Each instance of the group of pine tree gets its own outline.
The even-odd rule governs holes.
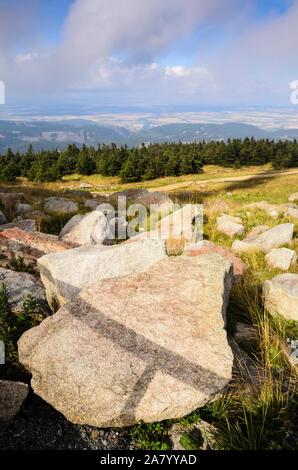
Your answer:
[[[153,143],[149,145],[143,144],[139,147],[129,148],[125,145],[118,147],[114,144],[108,145],[100,145],[96,148],[84,145],[80,148],[75,144],[69,145],[64,151],[54,150],[34,151],[30,144],[26,153],[13,152],[9,148],[6,154],[0,156],[0,181],[13,182],[18,177],[27,177],[30,181],[47,182],[56,181],[67,175],[77,173],[84,175],[89,175],[97,173],[106,176],[120,176],[123,183],[154,179],[166,176],[177,176],[185,174],[201,174],[204,165],[220,165],[226,167],[238,168],[251,165],[262,165],[271,162],[274,169],[298,167],[298,141],[285,141],[257,140],[251,138],[220,141],[185,143]]]

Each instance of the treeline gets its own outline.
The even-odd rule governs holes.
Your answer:
[[[18,176],[27,177],[30,181],[49,182],[58,180],[66,175],[77,173],[84,175],[90,175],[96,173],[106,176],[120,176],[123,183],[153,179],[168,176],[177,176],[185,174],[200,174],[204,165],[210,164],[236,168],[251,165],[261,165],[271,162],[275,169],[294,167],[298,167],[298,141],[284,141],[258,140],[246,138],[244,140],[238,139],[214,142],[183,143],[143,144],[137,148],[129,148],[125,146],[118,147],[114,144],[108,145],[100,145],[96,148],[83,146],[79,149],[75,144],[69,145],[64,151],[52,150],[34,152],[31,144],[26,153],[13,153],[9,148],[6,154],[0,156],[0,181],[13,182]]]

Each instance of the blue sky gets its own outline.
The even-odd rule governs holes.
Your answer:
[[[291,107],[289,83],[298,79],[298,0],[196,0],[0,0],[0,79],[6,84],[6,100],[8,104],[29,103],[36,105],[42,103],[61,104],[65,103],[127,105],[177,105],[242,107],[247,106],[267,107],[272,106]]]

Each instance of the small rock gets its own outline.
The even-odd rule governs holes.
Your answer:
[[[289,202],[293,202],[298,201],[298,192],[296,192],[289,196],[288,200]]]
[[[260,250],[268,254],[273,248],[277,248],[285,244],[290,244],[292,243],[294,228],[294,224],[290,223],[284,223],[286,224],[281,224],[274,227],[257,236],[246,238],[242,240],[235,240],[232,245],[232,251],[238,253],[251,250],[252,249]]]
[[[256,341],[258,337],[256,330],[251,326],[241,322],[237,322],[235,326],[235,331],[233,336],[235,341],[236,341],[241,348],[246,348],[250,346],[252,342]]]
[[[92,440],[96,439],[99,435],[99,431],[96,429],[94,429],[90,435],[90,437]]]
[[[93,210],[96,210],[96,206],[97,207],[99,203],[94,199],[89,199],[87,200],[86,200],[84,205],[86,205],[84,206]]]
[[[2,224],[6,224],[8,222],[5,216],[1,210],[0,213],[0,225]]]
[[[28,385],[20,382],[16,382],[5,380],[0,380],[0,421],[5,422],[11,421],[20,411],[27,397],[29,389]]]
[[[44,205],[44,209],[49,212],[64,213],[68,213],[77,212],[78,210],[78,204],[74,202],[69,199],[61,197],[50,197],[45,199]]]
[[[32,211],[32,208],[30,204],[22,203],[17,203],[15,206],[15,210],[17,214],[24,214]]]
[[[264,304],[266,309],[273,315],[279,314],[288,320],[293,320],[298,321],[298,274],[286,273],[275,276],[272,280],[266,280],[263,286],[263,293],[265,302]]]
[[[289,217],[291,217],[295,219],[298,219],[298,207],[296,208],[287,208],[285,212],[285,214]]]
[[[15,228],[19,229],[26,232],[35,232],[37,229],[36,220],[30,219],[23,220],[21,217],[18,217],[19,220],[10,223],[4,224],[0,226],[0,232],[1,232]]]
[[[227,215],[223,215],[223,216],[217,218],[217,230],[231,237],[235,236],[235,235],[239,236],[243,236],[245,232],[245,228],[244,227],[241,223],[242,221],[239,217],[235,217]]]
[[[215,201],[212,207],[214,211],[222,213],[227,212],[229,209],[229,205],[224,201],[220,199],[216,201]]]
[[[45,291],[41,282],[38,278],[31,274],[24,272],[18,272],[8,269],[0,268],[0,286],[3,282],[7,290],[9,301],[13,310],[19,313],[22,309],[23,301],[29,294],[33,296],[37,302],[40,308],[47,316],[50,312],[46,299]]]
[[[297,255],[295,251],[287,248],[278,248],[276,249],[272,249],[265,257],[265,258],[267,262],[271,267],[280,269],[286,271],[290,268],[290,266],[296,263],[297,259]]]

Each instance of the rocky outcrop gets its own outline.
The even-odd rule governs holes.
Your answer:
[[[293,320],[298,321],[298,274],[285,273],[276,276],[271,280],[266,280],[263,286],[263,291],[265,306],[266,309],[273,315],[279,314],[288,320]]]
[[[271,267],[279,269],[286,271],[290,268],[291,265],[295,264],[297,260],[297,256],[295,251],[287,248],[278,248],[270,251],[265,257],[266,261]]]
[[[59,234],[59,239],[74,246],[86,246],[90,245],[101,244],[106,241],[113,242],[113,235],[109,227],[109,225],[105,216],[101,211],[94,211],[85,215],[76,215],[68,221]]]
[[[34,264],[38,258],[46,254],[69,249],[71,247],[64,242],[58,240],[57,236],[36,232],[27,232],[16,227],[15,228],[7,229],[1,232],[0,233],[0,253],[9,259],[14,259],[19,256],[23,257],[25,261]]]
[[[40,272],[42,281],[46,289],[47,299],[52,310],[56,310],[77,295],[81,289],[99,280],[129,275],[130,274],[143,272],[158,261],[166,257],[165,243],[161,240],[143,240],[138,243],[122,244],[111,246],[98,245],[87,247],[83,247],[77,248],[63,252],[50,254],[43,257],[38,260],[38,265]]]
[[[133,425],[141,420],[151,422],[180,417],[221,396],[231,379],[233,359],[224,327],[227,302],[233,278],[232,264],[217,255],[203,255],[195,258],[178,257],[161,260],[145,273],[100,281],[82,290],[79,295],[38,326],[24,333],[18,344],[20,361],[32,374],[31,386],[36,393],[62,413],[72,422],[102,427]]]
[[[218,254],[222,256],[233,264],[234,280],[235,282],[239,282],[242,278],[243,274],[247,271],[248,267],[243,261],[228,250],[210,241],[206,240],[203,240],[196,243],[186,246],[184,250],[184,256],[198,256],[204,254]]]
[[[78,210],[78,203],[74,202],[67,198],[61,197],[50,197],[45,199],[44,206],[44,210],[49,211],[47,212],[66,213],[70,213],[77,212]]]
[[[24,272],[18,272],[8,269],[0,268],[0,286],[3,282],[7,290],[8,298],[13,311],[20,312],[22,309],[24,299],[30,294],[37,302],[42,312],[49,315],[50,311],[46,299],[45,290],[40,280],[31,274]]]
[[[8,422],[12,420],[19,412],[23,406],[28,394],[29,389],[28,385],[20,382],[16,382],[5,380],[0,380],[0,422]]]
[[[239,253],[244,251],[248,251],[252,249],[260,250],[266,253],[285,244],[291,244],[292,242],[294,228],[294,224],[290,223],[286,223],[284,224],[278,225],[268,230],[257,236],[251,237],[246,238],[242,240],[235,240],[232,245],[232,251]]]

